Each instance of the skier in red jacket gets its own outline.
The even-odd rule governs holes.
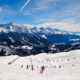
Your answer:
[[[40,73],[43,73],[45,67],[43,66],[42,65]]]

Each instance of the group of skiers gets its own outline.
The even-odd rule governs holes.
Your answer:
[[[33,65],[31,65],[31,70],[34,70]],[[26,69],[29,69],[29,65],[27,65]]]
[[[43,73],[45,68],[44,65],[42,66],[41,67],[40,73]],[[34,70],[33,65],[31,65],[31,70]],[[26,69],[29,69],[30,65],[27,65]]]

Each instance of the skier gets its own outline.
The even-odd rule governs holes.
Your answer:
[[[23,64],[22,63],[21,68],[23,68]]]
[[[11,62],[9,62],[8,65],[11,65]]]
[[[28,64],[26,69],[30,68],[29,67]]]
[[[31,65],[31,69],[34,70],[33,65]]]
[[[43,73],[45,67],[43,66],[42,65],[40,73]]]

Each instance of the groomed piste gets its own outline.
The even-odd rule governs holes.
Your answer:
[[[0,80],[80,80],[80,50],[73,50],[75,51],[65,52],[55,54],[51,54],[43,53],[33,56],[34,55],[24,57],[20,56],[21,57],[17,56],[12,56],[0,57]],[[10,66],[9,63],[9,62],[11,62]]]

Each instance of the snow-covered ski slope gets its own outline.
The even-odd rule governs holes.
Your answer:
[[[21,57],[16,60],[15,62],[10,65],[8,65],[8,61],[9,62],[13,60],[19,56],[12,56],[0,57],[0,80],[80,80],[80,50],[74,50],[76,51],[65,52],[54,54],[48,54],[44,53],[34,56]],[[44,64],[45,68],[45,69],[43,73],[41,74],[40,75],[41,66],[43,66]],[[31,65],[31,63],[32,62],[34,70],[31,70],[31,66],[28,68],[30,69],[26,69],[28,63],[28,65]]]

